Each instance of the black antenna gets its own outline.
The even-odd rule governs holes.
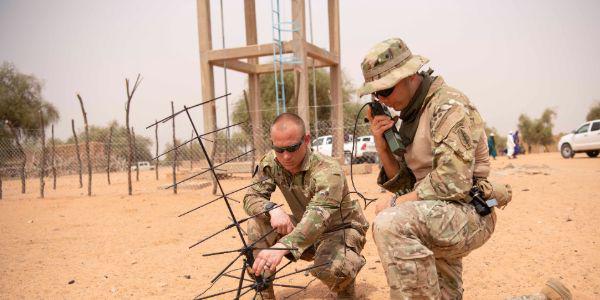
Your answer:
[[[275,280],[331,264],[330,262],[305,268],[280,276],[276,276],[295,260],[290,260],[268,277],[256,276],[251,279],[246,278],[246,269],[254,264],[253,250],[267,249],[255,245],[265,240],[267,236],[273,233],[275,229],[271,230],[255,241],[249,244],[245,239],[245,233],[240,225],[282,206],[278,205],[248,217],[238,219],[232,209],[231,202],[240,202],[230,197],[232,195],[269,179],[268,177],[232,191],[225,192],[216,172],[222,169],[217,168],[255,151],[255,148],[218,164],[212,162],[203,142],[214,142],[204,137],[217,132],[246,123],[247,121],[237,123],[201,134],[198,131],[189,111],[193,108],[212,102],[230,95],[228,94],[217,97],[183,109],[151,124],[147,128],[163,123],[183,113],[187,116],[194,132],[193,138],[159,155],[154,160],[193,141],[197,141],[209,166],[202,171],[182,180],[166,188],[175,186],[210,171],[215,179],[221,195],[179,215],[181,217],[217,201],[221,199],[225,202],[228,212],[228,217],[231,223],[227,225],[222,229],[203,238],[191,245],[190,249],[230,229],[235,228],[242,245],[240,248],[203,254],[203,256],[210,256],[231,253],[238,253],[211,281],[211,285],[193,299],[206,299],[216,297],[235,292],[237,296],[233,299],[238,299],[252,291],[255,291],[254,298],[258,296],[262,297],[262,291],[272,286],[291,288],[301,291],[306,289],[308,285],[304,286],[276,283]],[[238,280],[237,287],[209,295],[204,296],[220,278],[230,278]],[[243,257],[242,268],[230,269],[240,257]],[[298,250],[295,248],[269,248],[269,249],[292,250]],[[231,275],[235,271],[241,271],[239,276]],[[332,231],[348,228],[345,223],[343,227]],[[342,203],[340,203],[340,214],[342,207]]]

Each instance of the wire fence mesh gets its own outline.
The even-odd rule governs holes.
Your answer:
[[[173,140],[158,141],[161,145],[161,152],[167,152],[157,158],[157,136],[153,130],[135,130],[133,145],[133,162],[131,167],[127,162],[129,147],[126,129],[122,126],[104,127],[90,126],[90,160],[93,173],[122,172],[128,168],[145,170],[163,166],[171,166],[176,160],[177,170],[192,170],[208,166],[200,145],[192,134],[186,137],[180,135],[176,137],[177,150],[173,150]],[[222,130],[211,136],[206,136],[204,140],[205,145],[215,147],[213,161],[215,165],[225,163],[220,168],[231,174],[252,172],[252,163],[259,159],[258,155],[266,153],[272,148],[269,136],[270,124],[262,124],[260,139],[253,141],[253,127],[247,123],[241,126],[233,127],[229,132]],[[42,150],[41,132],[34,130],[19,130],[16,135],[7,130],[0,137],[0,175],[5,180],[18,179],[22,177],[29,179],[40,177]],[[76,134],[64,139],[53,139],[46,128],[45,150],[46,154],[45,174],[49,177],[56,175],[57,177],[82,173],[86,175],[88,162],[85,145],[86,138],[83,129],[75,130]],[[313,140],[319,137],[326,137],[318,152],[331,154],[333,127],[330,120],[311,122],[310,131]],[[345,122],[343,129],[345,142],[348,142],[354,131],[354,120]],[[368,135],[368,125],[360,119],[356,128],[357,136]],[[159,130],[172,130],[165,126]]]

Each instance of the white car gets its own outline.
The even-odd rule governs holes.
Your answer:
[[[146,161],[140,161],[136,163],[135,163],[131,166],[131,170],[135,171],[138,166],[140,171],[141,169],[142,171],[147,170],[154,170],[154,165],[151,165],[150,162]]]
[[[590,157],[597,157],[600,152],[600,119],[589,121],[583,124],[577,129],[572,131],[572,133],[566,135],[561,138],[558,143],[558,148],[564,158],[572,158],[577,153],[585,152]]]

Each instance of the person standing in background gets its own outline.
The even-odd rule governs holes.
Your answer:
[[[495,136],[494,133],[490,133],[490,135],[487,142],[488,143],[489,155],[495,160],[497,155],[496,148],[495,140]]]
[[[514,155],[515,145],[513,133],[512,131],[509,131],[508,136],[507,134],[506,149],[507,153],[506,151],[507,156],[509,159],[513,158]]]
[[[517,158],[517,155],[520,154],[521,149],[520,145],[520,141],[519,132],[518,130],[514,133],[514,137],[513,137],[515,145],[514,150],[514,154],[513,158]]]

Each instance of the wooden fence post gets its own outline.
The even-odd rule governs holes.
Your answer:
[[[130,105],[134,94],[138,87],[141,82],[140,74],[138,74],[135,82],[131,90],[129,84],[129,79],[125,79],[127,96],[126,109],[126,124],[128,143],[127,167],[128,189],[128,195],[132,195],[131,169],[132,157],[132,140],[130,128],[129,123],[129,119]]]
[[[79,149],[78,138],[76,133],[74,124],[74,120],[72,118],[71,122],[73,135],[75,143],[76,153],[77,158],[78,162],[79,185],[79,189],[83,187],[82,178],[82,163]]]
[[[77,93],[77,97],[79,101],[81,108],[83,116],[84,122],[86,145],[85,143],[86,148],[86,152],[88,169],[88,196],[91,196],[92,182],[92,167],[90,154],[89,139],[89,133],[87,115],[85,111],[83,101],[80,95],[78,94]]]
[[[40,196],[43,200],[44,196],[44,193],[45,183],[44,179],[45,175],[45,158],[46,160],[45,154],[46,156],[45,149],[45,136],[44,123],[42,110],[40,110],[39,115],[40,115],[41,143],[41,156],[39,165],[40,189]]]

